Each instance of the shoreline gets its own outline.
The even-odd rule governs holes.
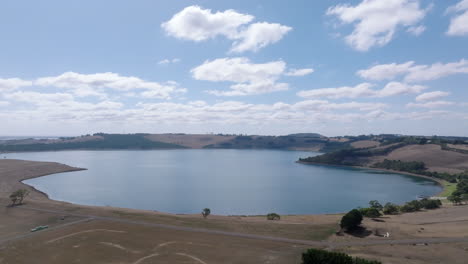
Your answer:
[[[14,181],[24,186],[31,191],[41,197],[35,201],[44,202],[60,203],[80,207],[92,207],[98,209],[106,209],[110,208],[141,211],[152,213],[157,212],[159,213],[177,216],[190,216],[194,214],[175,214],[167,212],[161,212],[152,210],[148,210],[131,208],[124,208],[109,206],[105,206],[87,205],[70,202],[51,199],[48,194],[35,188],[35,187],[23,182],[26,180],[37,178],[53,174],[87,170],[84,168],[78,168],[55,162],[42,162],[18,160],[9,160],[12,161],[20,161],[40,164],[61,165],[62,169],[50,172],[40,173],[27,176],[22,176],[18,179],[10,179],[6,180]],[[441,181],[426,176],[409,173],[401,173],[401,172],[383,169],[378,169],[356,166],[335,165],[295,161],[305,165],[312,165],[329,166],[349,168],[381,171],[424,178],[435,182],[444,189],[439,194],[443,192],[445,188]],[[311,216],[338,215],[346,212],[334,212],[336,213],[310,214],[299,214],[283,215],[286,216]],[[260,215],[216,215],[223,217],[238,217],[242,216],[253,217]]]
[[[394,174],[399,174],[417,177],[427,179],[436,182],[441,188],[442,186],[442,191],[431,197],[439,196],[441,194],[445,192],[446,188],[443,180],[424,175],[423,175],[407,172],[392,170],[380,168],[375,168],[360,166],[337,165],[333,164],[326,164],[324,163],[312,162],[296,161],[296,163],[307,165],[315,165],[331,167],[351,168],[365,170],[373,170],[377,171],[388,172]]]

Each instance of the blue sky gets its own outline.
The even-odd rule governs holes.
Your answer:
[[[293,1],[148,1],[49,1],[3,1],[0,5],[0,35],[0,118],[2,125],[1,135],[75,135],[98,132],[130,133],[135,132],[164,133],[169,132],[202,133],[283,134],[314,131],[326,135],[347,135],[388,133],[468,136],[468,0],[429,1],[425,0]]]

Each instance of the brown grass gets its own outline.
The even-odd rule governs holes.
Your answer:
[[[357,148],[365,148],[376,147],[380,145],[381,144],[377,141],[367,140],[359,140],[361,141],[356,141],[352,143],[351,144],[352,147]]]
[[[198,149],[211,144],[217,144],[231,140],[235,138],[234,136],[207,135],[203,134],[180,135],[178,134],[153,134],[145,137],[148,139],[155,141],[174,144],[180,145],[185,147]]]
[[[441,172],[456,173],[462,172],[468,169],[468,155],[452,151],[442,150],[440,145],[428,144],[426,145],[410,145],[403,147],[397,149],[385,156],[375,157],[372,161],[372,163],[386,159],[408,161],[420,161],[425,163],[429,170]]]

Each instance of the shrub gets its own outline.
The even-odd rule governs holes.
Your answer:
[[[334,252],[329,252],[324,250],[316,249],[309,249],[302,254],[302,258],[303,264],[381,264],[381,262],[377,261],[368,260],[360,258],[354,258],[344,253]]]
[[[421,203],[423,208],[428,209],[435,209],[440,208],[441,204],[442,204],[440,200],[437,199],[437,200],[422,199],[420,202]]]
[[[398,214],[400,209],[398,205],[391,203],[386,203],[383,209],[383,213],[387,215],[393,215]]]
[[[383,206],[376,200],[373,200],[369,202],[370,208],[373,208],[378,210],[379,211],[383,210]]]
[[[413,200],[413,201],[408,202],[400,208],[400,211],[403,212],[413,212],[418,211],[423,208],[423,203],[417,200]]]
[[[351,230],[357,228],[361,223],[363,219],[363,217],[360,211],[356,209],[354,209],[352,210],[342,217],[341,221],[340,226],[342,229]]]
[[[360,208],[359,210],[363,216],[371,218],[381,217],[381,213],[375,208]]]
[[[267,220],[280,220],[280,215],[279,215],[275,213],[269,213],[267,216]]]

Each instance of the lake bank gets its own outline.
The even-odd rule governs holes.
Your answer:
[[[127,208],[166,212],[174,214],[198,214],[201,208],[209,207],[215,215],[263,215],[273,212],[283,215],[311,215],[338,214],[359,206],[366,206],[369,200],[389,201],[400,204],[415,199],[420,195],[433,196],[442,189],[432,181],[423,181],[398,173],[394,175],[387,175],[371,170],[364,171],[322,167],[315,168],[296,164],[297,157],[307,154],[288,151],[248,150],[175,150],[171,151],[118,151],[100,152],[80,151],[18,154],[11,157],[29,160],[58,161],[62,163],[89,169],[71,174],[56,174],[24,181],[47,195],[53,200],[82,205]],[[326,204],[320,201],[329,194],[329,188],[341,190]],[[152,199],[135,199],[134,193],[152,193]],[[180,166],[179,160],[184,160],[184,166]],[[185,196],[176,196],[182,192]],[[239,196],[241,189],[244,195]]]
[[[337,167],[350,168],[368,170],[373,170],[377,171],[388,172],[394,174],[401,174],[430,180],[437,183],[443,189],[438,194],[433,196],[438,196],[445,193],[448,193],[448,187],[446,183],[446,181],[439,179],[427,176],[428,175],[422,175],[408,172],[392,170],[388,169],[359,166],[356,166],[338,165],[313,162],[296,161],[296,163],[308,165],[313,165],[326,166]]]

